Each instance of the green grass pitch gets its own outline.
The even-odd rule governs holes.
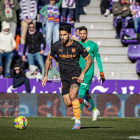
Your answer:
[[[132,138],[140,139],[140,118],[98,118],[98,121],[93,122],[92,123],[91,118],[83,118],[81,119],[82,125],[82,129],[78,130],[71,130],[74,124],[74,120],[73,122],[70,118],[56,118],[36,117],[27,117],[28,121],[28,125],[26,129],[24,130],[17,130],[14,126],[14,117],[0,117],[0,140],[132,140]]]

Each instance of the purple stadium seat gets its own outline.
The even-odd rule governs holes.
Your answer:
[[[25,73],[31,70],[28,69],[25,69],[24,71]]]
[[[21,58],[23,54],[23,52],[24,45],[23,44],[19,44],[18,51],[17,49],[18,52],[18,54]],[[44,56],[47,56],[49,51],[49,47],[50,46],[46,45],[45,52],[44,51]],[[28,47],[25,54],[26,57],[28,54]],[[41,45],[41,51],[43,48],[42,43]]]
[[[130,19],[133,19],[131,17],[127,17],[124,19],[121,17],[117,17],[114,21],[114,17],[113,20],[113,24],[115,28],[116,26],[117,20],[120,19],[121,19],[123,23],[122,26],[124,28],[121,29],[120,36],[121,41],[124,45],[129,44],[133,44],[137,43],[137,40],[135,36],[135,32],[133,28],[126,28]]]
[[[112,6],[114,2],[115,1],[109,0],[110,4],[110,6]]]
[[[125,44],[133,44],[137,43],[137,40],[135,36],[135,32],[134,29],[130,28],[123,28],[121,29],[120,38],[122,43]]]
[[[122,27],[125,28],[126,28],[130,19],[133,19],[131,17],[127,17],[124,19],[121,17],[116,17],[115,20],[113,16],[113,24],[115,28],[116,26],[117,20],[120,19],[122,20]]]
[[[115,1],[109,0],[110,5],[109,10],[112,11],[112,6],[114,2]]]
[[[112,7],[109,7],[109,10],[112,11]]]
[[[133,19],[130,17],[126,17],[124,20],[122,17],[118,17],[114,20],[113,18],[113,23],[114,27],[116,27],[116,23],[118,19],[121,19],[123,23],[122,26],[124,28],[121,29],[120,36],[121,41],[124,45],[129,44],[133,44],[137,43],[137,40],[135,36],[135,32],[133,28],[126,28],[130,19]]]
[[[128,46],[128,58],[132,59],[130,60],[135,60],[140,59],[140,45],[138,44],[132,44]]]
[[[24,45],[23,44],[19,44],[18,48],[17,52],[18,50],[18,55],[21,56],[22,56],[23,52]]]
[[[49,52],[49,45],[47,43],[46,46],[44,53],[44,56],[47,56]],[[43,48],[43,44],[41,44],[41,51]]]
[[[23,54],[24,44],[19,44],[18,48],[17,52],[18,50],[18,55],[21,57]],[[28,47],[25,54],[26,57],[28,54]]]
[[[42,33],[42,31],[43,33],[42,28],[40,28],[39,31],[40,32]]]
[[[136,71],[139,75],[140,73],[140,60],[137,60],[136,63]]]

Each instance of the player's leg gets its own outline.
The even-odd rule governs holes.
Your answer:
[[[69,95],[70,87],[70,83],[66,80],[62,82],[61,83],[61,88],[62,92],[63,100],[66,106],[71,107],[72,107],[72,105],[71,100]],[[81,105],[83,103],[88,106],[89,104],[90,103],[86,101],[86,100],[82,98],[78,98],[78,99]],[[77,92],[76,94],[76,99],[77,97]],[[79,86],[79,82],[78,85]],[[79,87],[77,88],[79,89]]]
[[[86,90],[85,88],[81,88],[83,87],[81,83],[80,85],[79,90],[79,98],[83,98],[85,96]],[[81,103],[80,106],[80,116],[82,116],[82,112],[84,105],[84,103]],[[73,120],[75,120],[75,117],[70,118]]]
[[[89,91],[87,89],[85,94],[88,96],[89,96],[89,103],[90,103],[92,107],[92,111],[95,111],[96,109],[96,108],[93,102],[91,95],[89,95]]]
[[[63,95],[63,100],[64,104],[68,107],[72,107],[72,103],[68,92],[67,94]]]
[[[80,113],[80,103],[78,99],[77,100],[77,95],[79,88],[79,83],[78,83],[74,82],[76,83],[71,84],[69,92],[69,95],[72,103],[73,111],[75,118],[75,124],[73,128],[71,129],[80,129],[81,128]]]
[[[86,92],[85,94],[90,98],[88,100],[91,105],[93,111],[97,110],[96,109],[95,105],[94,104],[92,98],[89,94],[90,87],[92,79],[93,76],[92,76],[86,75],[88,76],[85,76],[84,80]]]
[[[97,119],[98,115],[100,115],[100,114],[99,110],[97,110],[90,95],[89,94],[90,87],[92,79],[93,78],[89,75],[86,75],[84,79],[84,81],[85,82],[81,83],[79,90],[79,97],[82,98],[83,98],[85,94],[88,96],[88,101],[91,105],[92,115],[93,113],[92,117],[93,117],[92,121],[98,120]],[[82,114],[82,112],[83,106],[80,105],[80,108]]]
[[[61,86],[63,99],[64,102],[67,107],[71,107],[72,105],[73,109],[74,115],[76,119],[76,121],[74,127],[71,129],[79,129],[81,128],[80,115],[80,104],[78,99],[77,98],[77,94],[79,87],[79,85],[73,84],[72,83],[71,87],[69,82],[65,80],[66,81],[61,82]]]
[[[69,95],[70,83],[69,85],[68,81],[64,80],[66,81],[61,82],[61,87],[62,93],[63,101],[67,107],[71,107],[72,105],[71,100]]]
[[[88,100],[92,107],[92,121],[96,121],[98,116],[100,115],[100,114],[99,110],[98,110],[93,102],[92,98],[89,94],[90,87],[92,79],[93,78],[89,76],[85,76],[84,82],[87,84],[86,90],[87,88],[86,95],[90,97],[89,98]]]
[[[92,79],[92,78],[93,77],[89,76],[86,75],[84,79],[83,83],[80,84],[79,93],[79,98],[87,98],[85,95],[88,95],[88,96],[89,97],[89,96],[90,95],[85,93],[88,93],[89,88],[90,90],[90,86]],[[91,105],[91,109],[88,109],[89,111],[93,108],[95,107],[92,100],[92,103],[90,99],[90,102],[89,101],[89,98],[88,99],[88,103],[89,102]],[[83,103],[82,105],[81,103],[80,108],[81,113],[82,113],[83,107]]]
[[[89,91],[87,90],[86,94],[89,96],[89,103],[91,104],[92,108],[92,121],[96,121],[98,116],[100,115],[100,111],[97,109],[93,102],[91,95],[89,95]]]
[[[88,96],[88,102],[91,104],[91,109],[90,110],[95,107],[92,107],[92,105],[94,105],[92,100],[92,102],[91,101],[89,102],[89,94],[86,94],[89,91],[87,90],[87,83],[86,82],[84,82],[80,84],[80,88],[79,88],[79,98],[85,98],[85,95],[87,95]],[[82,103],[80,104],[80,113],[82,117],[82,110],[83,110],[84,103]],[[75,117],[73,117],[70,119],[75,120]],[[92,103],[92,104],[91,103]]]
[[[87,89],[86,91],[85,83],[81,83],[80,85],[79,92],[79,98],[83,98],[85,96]],[[82,113],[83,108],[84,104],[81,104],[80,107],[80,112]]]

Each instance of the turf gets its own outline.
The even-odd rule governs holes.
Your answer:
[[[138,118],[99,118],[98,121],[93,122],[92,123],[91,118],[82,118],[82,129],[78,130],[71,130],[72,126],[73,128],[74,121],[70,120],[70,118],[56,118],[36,117],[27,117],[28,121],[28,125],[26,129],[24,130],[18,130],[14,127],[13,123],[14,121],[14,117],[1,117],[0,120],[0,140],[112,140],[110,139],[115,140],[113,139],[120,140],[130,140],[129,136],[140,136],[140,119]]]

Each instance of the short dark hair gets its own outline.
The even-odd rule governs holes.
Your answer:
[[[80,29],[80,27],[78,27],[77,26],[76,31]]]
[[[67,31],[70,35],[71,33],[71,27],[68,25],[64,25],[59,27],[59,31]]]
[[[86,30],[87,33],[87,28],[85,26],[81,26],[79,29],[79,31]]]
[[[28,26],[33,24],[34,26],[36,25],[32,22],[28,24]]]

